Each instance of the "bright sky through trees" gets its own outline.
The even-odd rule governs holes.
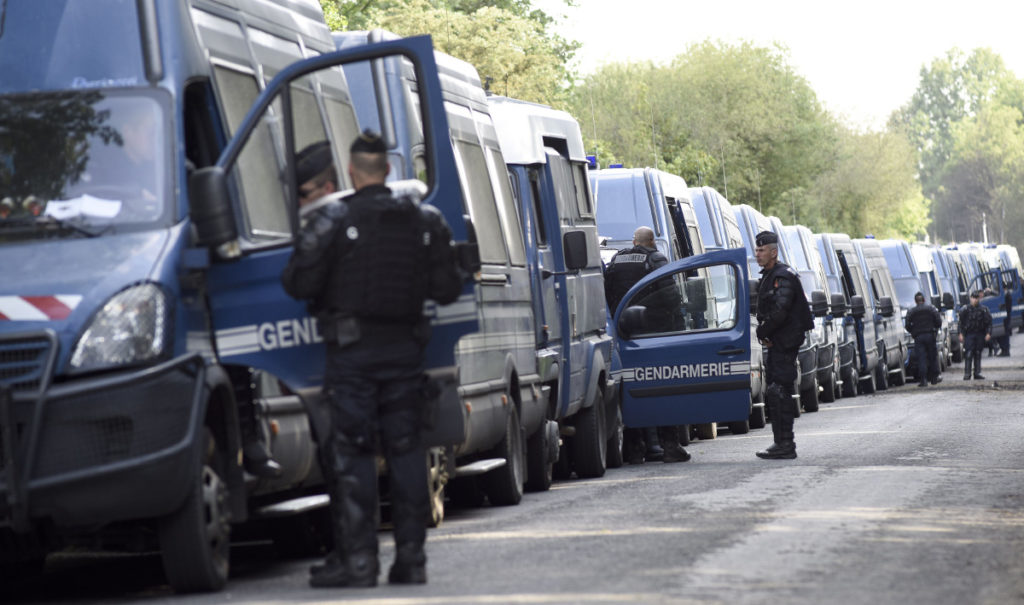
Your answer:
[[[907,102],[919,83],[919,69],[955,46],[967,51],[977,47],[990,47],[1019,78],[1024,76],[1024,2],[1000,0],[973,0],[969,2],[945,0],[864,0],[857,2],[823,2],[819,0],[723,0],[696,2],[689,0],[577,0],[576,7],[566,7],[562,0],[534,0],[534,5],[554,15],[567,15],[556,28],[566,38],[584,43],[576,56],[581,76],[608,62],[643,60],[666,62],[692,43],[714,38],[733,43],[743,39],[765,46],[777,41],[788,47],[793,67],[806,78],[828,110],[847,119],[851,126],[882,129],[891,112]]]

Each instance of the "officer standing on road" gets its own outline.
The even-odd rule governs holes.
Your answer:
[[[762,231],[756,235],[755,258],[762,269],[757,291],[757,324],[756,335],[767,351],[766,376],[768,384],[765,398],[773,429],[774,443],[765,450],[756,452],[757,457],[769,459],[793,459],[797,457],[793,431],[796,409],[794,384],[797,378],[796,359],[807,330],[813,328],[813,319],[798,274],[786,264],[778,261],[778,236],[772,231]]]
[[[970,380],[972,376],[972,363],[973,365],[973,379],[983,379],[984,377],[981,373],[981,363],[982,351],[991,338],[992,317],[988,308],[980,305],[981,292],[976,290],[970,294],[970,304],[965,306],[960,310],[959,317],[960,332],[959,339],[963,344],[965,364],[964,375],[964,380]]]
[[[321,203],[307,217],[281,282],[292,297],[309,300],[323,330],[326,346],[324,384],[331,424],[328,446],[333,481],[329,481],[334,531],[337,556],[311,575],[312,587],[375,587],[379,570],[377,529],[378,493],[376,454],[379,445],[387,460],[390,478],[396,554],[387,579],[394,584],[426,583],[424,542],[429,508],[425,450],[421,441],[421,418],[427,386],[424,370],[424,347],[429,338],[429,323],[421,311],[426,298],[442,304],[453,302],[461,291],[462,281],[447,224],[437,210],[407,197],[396,198],[384,184],[389,170],[385,146],[380,137],[367,130],[352,145],[348,171],[356,192],[340,200]],[[314,203],[311,195],[302,195],[304,203]]]
[[[645,276],[668,263],[668,259],[656,248],[653,229],[642,225],[634,231],[633,247],[620,250],[609,262],[605,272],[605,291],[609,312],[614,313],[626,293]],[[690,455],[680,444],[678,427],[672,426],[657,427],[657,436],[663,450],[662,461],[667,463],[689,461]],[[626,428],[623,437],[623,446],[626,459],[630,464],[638,464],[644,462],[644,446],[645,428]]]
[[[942,319],[938,310],[933,306],[925,302],[925,297],[922,292],[917,292],[914,298],[916,306],[907,312],[905,320],[905,329],[913,336],[917,358],[917,372],[919,380],[919,387],[926,387],[929,381],[934,385],[942,380],[939,374],[936,339],[936,331],[941,329]]]

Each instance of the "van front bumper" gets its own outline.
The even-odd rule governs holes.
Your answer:
[[[0,524],[17,532],[30,532],[37,523],[45,520],[60,528],[102,525],[115,521],[156,517],[171,513],[181,505],[194,478],[196,448],[192,447],[200,428],[206,365],[200,356],[194,353],[150,367],[51,385],[44,379],[36,390],[25,392],[0,386]]]

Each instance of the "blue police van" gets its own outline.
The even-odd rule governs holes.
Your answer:
[[[16,211],[0,221],[0,452],[0,566],[38,564],[53,550],[78,544],[136,550],[159,549],[169,583],[177,591],[217,590],[227,582],[232,524],[325,506],[317,459],[318,401],[323,365],[322,331],[303,303],[286,297],[279,280],[299,221],[294,153],[312,142],[329,141],[343,186],[347,148],[359,130],[340,63],[399,56],[409,60],[416,76],[426,169],[422,201],[439,207],[450,223],[467,271],[475,269],[475,251],[464,213],[430,39],[423,37],[337,53],[316,0],[60,1],[3,4],[4,35],[0,37],[0,78],[5,136],[0,146],[0,197],[17,201]],[[242,472],[239,403],[254,406],[265,445],[282,466],[281,477],[265,479]],[[447,322],[455,332],[476,330],[478,317],[472,312]],[[435,370],[454,372],[453,350],[432,357]],[[439,426],[460,412],[461,401],[448,399],[455,411],[439,403]]]
[[[528,488],[545,489],[550,485],[553,461],[557,460],[557,476],[568,477],[571,472],[582,478],[603,476],[607,465],[622,466],[622,422],[616,397],[617,385],[611,377],[612,339],[607,331],[603,273],[597,231],[596,215],[587,172],[588,164],[578,123],[570,114],[542,105],[491,95],[488,102],[519,206],[531,277],[536,349],[543,383],[551,394],[546,419],[563,442],[559,454],[558,438],[553,439],[554,451],[544,444],[528,445]],[[542,440],[540,431],[534,441]]]
[[[841,379],[841,396],[852,397],[859,395],[859,376],[857,360],[858,354],[858,337],[857,320],[850,311],[853,301],[853,296],[845,281],[843,269],[829,234],[815,234],[814,239],[825,276],[826,290],[829,297],[830,315],[838,335],[839,375]],[[863,301],[861,297],[860,305],[863,310]]]

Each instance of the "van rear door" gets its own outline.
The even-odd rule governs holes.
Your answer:
[[[750,311],[745,250],[729,249],[687,258],[669,264],[645,277],[628,292],[616,310],[612,324],[617,334],[616,344],[621,363],[623,420],[626,426],[643,427],[747,420],[751,411],[750,388]]]

